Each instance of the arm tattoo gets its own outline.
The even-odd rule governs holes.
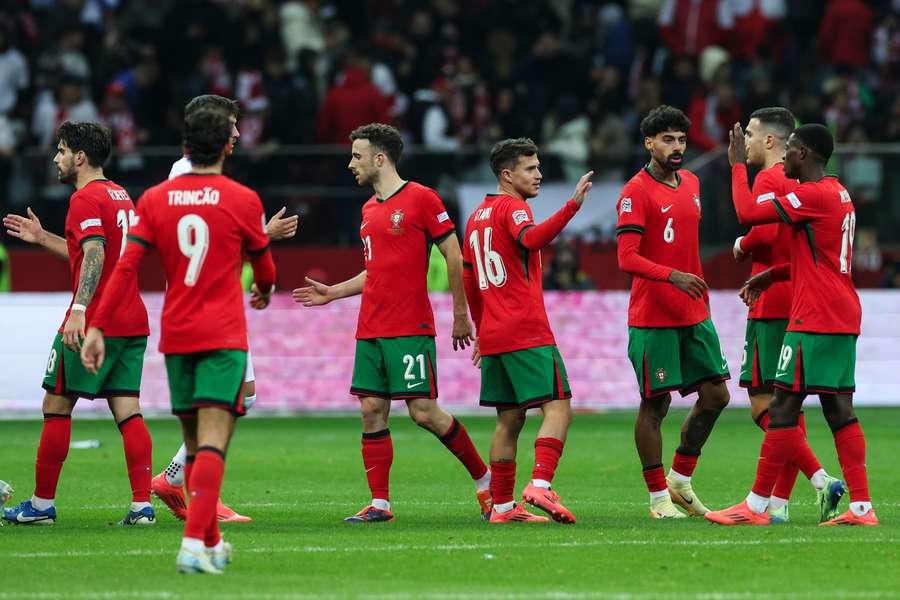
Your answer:
[[[83,261],[81,265],[79,283],[75,298],[74,303],[88,306],[99,284],[100,278],[102,274],[105,255],[104,246],[100,241],[90,241],[85,245]]]

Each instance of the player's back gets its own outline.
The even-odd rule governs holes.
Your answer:
[[[699,230],[701,211],[699,179],[694,174],[683,169],[676,172],[678,184],[673,186],[657,179],[645,167],[625,185],[617,207],[618,215],[617,233],[636,232],[641,234],[640,255],[652,262],[703,278],[699,252]],[[693,325],[709,317],[705,298],[694,299],[667,282],[636,278],[632,282],[630,299],[628,325],[638,327],[669,327]]]
[[[90,182],[72,194],[66,218],[65,233],[72,277],[73,300],[78,288],[84,256],[83,245],[91,239],[101,240],[104,245],[104,259],[101,274],[92,301],[87,308],[85,319],[89,326],[118,259],[121,255],[129,229],[135,220],[135,207],[126,190],[108,179],[99,179]],[[136,282],[129,282],[126,300],[110,318],[106,333],[110,337],[149,335],[147,313],[140,296]]]
[[[784,223],[771,223],[754,226],[753,230],[759,229],[766,239],[772,239],[771,243],[761,247],[754,248],[752,256],[751,277],[774,266],[790,262],[790,255],[792,233],[790,226]],[[748,318],[755,319],[786,319],[789,315],[791,303],[791,282],[777,282],[763,293],[749,311]],[[757,203],[772,199],[777,196],[785,196],[799,186],[798,180],[787,178],[784,174],[783,163],[778,163],[758,173],[753,184],[752,191]]]
[[[787,214],[792,222],[791,280],[793,284],[791,319],[787,330],[823,333],[859,333],[861,318],[861,308],[852,278],[852,247],[856,220],[854,207],[849,193],[836,177],[825,177],[819,181],[803,183],[785,197],[788,203]]]
[[[157,247],[162,259],[167,282],[160,349],[164,353],[184,353],[218,349],[247,349],[246,328],[239,271],[244,245],[251,254],[265,251],[268,245],[261,202],[254,191],[222,175],[214,174],[185,174],[148,189],[137,204],[141,222],[135,233],[136,237],[149,236],[145,241]]]
[[[543,299],[541,251],[530,251],[519,243],[521,233],[534,224],[530,206],[523,200],[506,195],[489,194],[469,218],[464,241],[464,264],[473,270],[483,302],[483,312],[478,335],[481,354],[488,355],[547,345],[556,344],[547,317]]]

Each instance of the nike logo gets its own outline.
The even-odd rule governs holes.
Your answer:
[[[421,382],[415,383],[414,384],[408,383],[407,385],[407,389],[410,389],[424,384],[426,382],[422,381]]]
[[[26,517],[20,513],[16,515],[16,522],[23,523],[27,523],[47,520],[51,518],[48,516]]]
[[[670,205],[666,207],[661,209],[662,212],[665,213],[672,208],[673,205]]]

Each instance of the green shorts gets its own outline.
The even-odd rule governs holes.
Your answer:
[[[567,399],[572,397],[564,363],[555,344],[493,355],[481,356],[481,382],[480,405],[499,409],[514,408],[525,409],[541,405],[552,400]]]
[[[651,328],[629,327],[628,355],[636,374],[642,398],[651,398],[677,390],[684,396],[695,391],[705,382],[719,382],[729,379],[728,365],[712,321],[708,319],[694,325],[668,328]]]
[[[107,398],[115,396],[139,396],[141,382],[143,361],[147,343],[147,336],[119,337],[105,337],[105,361],[96,375],[89,373],[83,366],[79,353],[73,352],[62,344],[62,333],[57,333],[50,352],[43,382],[43,388],[49,392],[62,396],[89,398]]]
[[[747,322],[739,385],[746,388],[754,388],[773,385],[774,380],[788,319],[751,319]]]
[[[165,361],[169,384],[172,413],[178,415],[194,413],[198,408],[211,407],[219,407],[229,410],[237,416],[243,416],[246,412],[242,390],[247,362],[247,352],[242,350],[225,349],[186,354],[165,354]]]
[[[849,334],[821,334],[797,332],[787,332],[783,341],[774,382],[775,386],[792,392],[803,393],[851,393],[855,391],[855,364],[857,335]]]
[[[433,336],[402,336],[404,337],[364,339],[357,339],[352,380],[350,394],[360,397],[374,397],[398,400],[421,398],[435,399],[438,395],[435,342]]]

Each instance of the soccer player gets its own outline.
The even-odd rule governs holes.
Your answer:
[[[762,294],[749,310],[739,386],[748,388],[752,419],[765,432],[769,422],[768,407],[773,395],[773,382],[790,311],[791,299],[790,281],[775,283]],[[795,125],[795,117],[786,107],[761,108],[750,115],[745,138],[747,164],[761,169],[754,180],[751,194],[759,203],[777,196],[785,196],[799,185],[798,180],[785,178],[783,163],[786,142]],[[769,223],[754,226],[747,235],[736,238],[733,255],[738,262],[752,256],[752,276],[775,266],[790,262],[791,228],[785,223]],[[827,475],[809,446],[805,444],[803,455],[804,470],[815,473],[811,480],[817,491],[820,512],[838,500],[844,491],[843,483]],[[799,469],[795,463],[786,463],[784,471],[779,475],[769,505],[771,522],[785,522],[789,520],[788,503]],[[805,435],[805,421],[802,411],[798,422]]]
[[[855,348],[861,321],[861,307],[851,276],[855,213],[850,195],[837,178],[826,176],[824,168],[833,151],[833,138],[825,125],[807,124],[795,129],[788,140],[784,157],[784,176],[798,179],[801,184],[791,192],[757,203],[747,187],[746,153],[742,129],[736,124],[732,131],[728,154],[732,167],[733,201],[740,223],[750,225],[783,221],[791,227],[791,261],[753,276],[740,292],[744,301],[752,305],[773,283],[790,280],[793,286],[790,317],[776,369],[774,396],[769,405],[769,425],[762,445],[754,485],[746,500],[735,506],[705,515],[708,520],[725,525],[751,524],[764,525],[771,523],[767,510],[775,483],[788,461],[801,465],[807,443],[800,422],[801,405],[809,392],[818,394],[825,418],[833,433],[839,461],[850,493],[850,509],[843,514],[820,522],[824,525],[878,525],[868,490],[865,437],[853,410],[852,393],[855,388]],[[829,508],[836,514],[836,504]]]
[[[472,332],[462,280],[462,258],[453,223],[436,191],[400,177],[396,169],[404,144],[397,128],[375,122],[353,130],[350,169],[360,186],[372,186],[375,193],[363,206],[360,232],[366,269],[350,280],[329,286],[307,278],[309,285],[293,291],[293,298],[305,306],[314,306],[361,293],[354,369],[350,393],[359,398],[363,424],[362,445],[363,461],[372,499],[370,504],[344,521],[353,522],[376,522],[393,520],[389,492],[389,475],[394,454],[388,422],[392,400],[404,400],[413,422],[434,434],[467,469],[475,484],[477,497],[483,520],[490,516],[490,474],[463,425],[437,405],[438,392],[434,318],[425,283],[431,244],[436,244],[446,260],[454,313],[452,334],[454,350],[469,346]]]
[[[168,466],[152,480],[153,493],[165,503],[177,518],[184,520],[187,511],[184,493],[184,474],[187,449],[183,443],[171,460]],[[195,97],[184,107],[185,118],[202,108],[217,108],[227,113],[232,126],[230,139],[226,152],[230,156],[241,134],[236,126],[239,115],[239,107],[236,101],[217,95],[209,94]],[[283,218],[287,207],[282,207],[269,221],[265,229],[271,240],[289,239],[295,235],[298,224],[298,215]],[[256,403],[255,375],[250,351],[248,347],[244,392],[244,404],[248,410]],[[222,522],[250,522],[251,518],[237,513],[219,500],[217,507],[217,518]],[[192,164],[189,156],[185,155],[172,165],[169,175],[169,180],[191,172]]]
[[[724,383],[729,377],[727,363],[710,316],[706,283],[702,279],[698,234],[701,215],[699,180],[694,174],[681,168],[690,121],[679,109],[664,105],[652,109],[640,125],[651,161],[625,185],[617,205],[618,262],[621,270],[633,276],[628,315],[629,336],[628,353],[637,377],[641,400],[635,428],[635,440],[651,502],[650,518],[680,518],[686,516],[673,505],[673,501],[685,509],[690,516],[702,515],[708,511],[693,491],[691,479],[702,448],[730,396]],[[670,392],[678,390],[683,397],[697,390],[699,397],[682,425],[680,442],[667,478],[663,468],[661,425],[671,401]]]
[[[255,308],[267,307],[275,277],[262,205],[256,193],[221,174],[231,127],[227,113],[214,109],[200,109],[185,120],[184,145],[192,160],[192,172],[148,189],[138,202],[137,222],[130,231],[128,246],[113,275],[110,294],[103,299],[82,351],[82,360],[87,370],[101,369],[105,363],[105,335],[109,319],[122,299],[117,290],[136,281],[138,267],[150,247],[158,248],[167,281],[162,318],[160,350],[165,356],[173,414],[179,417],[187,450],[186,483],[190,496],[181,548],[176,562],[179,572],[220,574],[231,558],[231,546],[222,540],[215,512],[224,472],[224,459],[237,417],[245,412],[242,390],[246,366],[247,334],[238,268],[243,248],[251,256],[256,280],[251,305]]]
[[[29,218],[9,214],[3,221],[10,234],[27,242],[38,243],[60,257],[68,258],[72,275],[73,298],[50,352],[43,383],[46,392],[43,401],[44,422],[36,460],[34,497],[4,511],[5,520],[26,524],[53,524],[56,520],[55,498],[58,480],[70,445],[72,412],[78,398],[105,398],[122,436],[128,473],[132,489],[132,503],[120,525],[150,525],[157,519],[150,502],[152,441],[140,411],[139,397],[143,359],[149,333],[147,313],[135,282],[124,283],[116,292],[121,301],[108,319],[108,360],[101,370],[89,373],[83,368],[78,356],[87,326],[93,325],[101,298],[112,291],[111,274],[125,246],[125,236],[136,221],[134,206],[126,190],[104,177],[103,166],[111,151],[110,131],[95,123],[66,121],[59,126],[57,152],[54,159],[60,181],[74,186],[66,218],[65,239],[45,232],[29,208]]]
[[[497,193],[488,195],[468,219],[463,256],[465,291],[477,332],[473,361],[481,368],[480,405],[496,408],[497,422],[490,453],[492,509],[490,523],[547,522],[548,518],[530,513],[514,501],[517,443],[529,408],[540,408],[544,417],[535,442],[535,461],[531,480],[522,493],[523,501],[545,511],[557,522],[575,524],[575,517],[561,502],[559,495],[551,486],[572,419],[571,394],[563,361],[550,328],[543,300],[541,249],[549,245],[578,211],[591,187],[591,171],[580,179],[571,200],[546,221],[536,226],[528,200],[538,195],[542,179],[537,146],[528,137],[499,141],[490,152],[490,165],[498,180]]]

